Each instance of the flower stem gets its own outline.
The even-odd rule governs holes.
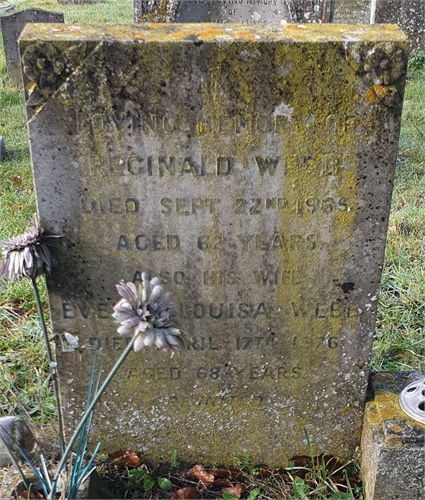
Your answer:
[[[54,499],[56,491],[58,479],[65,464],[68,456],[71,452],[74,445],[79,436],[80,433],[90,416],[99,400],[116,373],[129,354],[138,335],[136,333],[132,338],[123,352],[107,376],[105,380],[93,399],[90,405],[86,410],[71,438],[64,452],[52,482],[52,487],[49,498]]]
[[[58,387],[56,363],[53,361],[51,349],[48,337],[46,325],[44,319],[43,312],[38,289],[35,278],[31,278],[34,294],[38,309],[42,329],[46,350],[49,365],[57,412],[58,428],[61,454],[63,455],[65,450],[64,433],[62,411],[60,403],[59,389]]]

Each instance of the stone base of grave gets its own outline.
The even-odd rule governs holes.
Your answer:
[[[412,382],[425,377],[425,373],[417,372],[380,372],[371,374],[369,388],[369,400],[366,405],[361,446],[361,464],[362,476],[365,483],[365,491],[367,500],[420,500],[424,498],[425,490],[425,426],[409,417],[399,406],[399,396],[403,388]]]

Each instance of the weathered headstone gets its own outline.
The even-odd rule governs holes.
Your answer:
[[[143,22],[147,21],[158,22],[168,21],[187,23],[209,22],[222,23],[238,23],[251,25],[256,24],[284,24],[290,22],[331,22],[333,2],[329,0],[238,0],[225,1],[209,0],[175,0],[168,2],[164,0],[133,0],[133,12],[134,22]]]
[[[265,24],[287,22],[289,21],[296,22],[296,13],[292,1],[282,0],[265,0],[264,3],[258,4],[253,1],[246,0],[246,3],[237,0],[233,3],[221,2],[214,0],[180,0],[175,17],[175,22],[224,22],[248,24]]]
[[[32,157],[41,226],[63,236],[55,251],[60,265],[47,281],[54,333],[72,332],[83,342],[103,345],[108,369],[127,343],[111,320],[112,305],[119,300],[114,286],[122,279],[140,281],[142,271],[161,277],[165,288],[172,291],[182,326],[192,339],[186,356],[170,358],[158,350],[131,354],[97,409],[94,435],[107,449],[136,448],[153,460],[167,460],[174,445],[182,461],[231,462],[235,454],[247,454],[256,462],[280,464],[296,453],[308,453],[305,429],[315,449],[341,456],[350,456],[359,443],[397,147],[406,66],[405,37],[396,26],[293,25],[261,27],[245,26],[155,23],[146,25],[94,27],[30,25],[22,32],[21,41]],[[91,363],[77,353],[58,353],[63,398],[68,424],[81,413]]]
[[[335,23],[354,24],[359,24],[370,23],[371,15],[371,0],[334,0],[333,9],[333,17],[332,21]]]
[[[5,145],[4,138],[0,136],[0,161],[4,161],[6,157],[6,150]]]
[[[298,21],[307,23],[318,22],[331,22],[333,15],[333,8],[334,0],[293,0],[296,7]]]
[[[10,452],[19,461],[22,457],[19,447],[28,456],[34,449],[36,442],[35,438],[31,430],[22,418],[18,416],[5,416],[0,418],[0,467],[7,467],[13,463],[10,457]]]
[[[93,4],[102,2],[102,0],[58,0],[58,4],[68,5],[73,4],[71,5],[77,4],[75,5],[82,4]]]
[[[425,2],[422,0],[372,0],[372,23],[395,23],[399,25],[408,37],[409,45],[412,50],[419,50],[425,48]]]
[[[28,23],[64,23],[64,17],[62,13],[52,12],[39,9],[26,9],[10,15],[0,17],[0,23],[5,52],[6,62],[10,85],[21,85],[22,79],[19,54],[18,39],[24,27]]]
[[[152,2],[145,0],[133,0],[133,12],[134,22],[152,21],[156,22],[161,21],[187,23],[209,22],[226,23],[259,24],[265,24],[297,21],[297,14],[293,0],[265,0],[260,3],[253,0],[235,0],[231,2],[225,2],[214,0],[176,0],[169,2],[162,0],[156,0]]]

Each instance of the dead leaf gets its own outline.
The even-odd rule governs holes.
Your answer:
[[[262,468],[256,473],[254,477],[259,478],[265,479],[271,476],[272,476],[273,473],[274,472],[268,469]],[[279,472],[278,470],[277,472]]]
[[[190,499],[196,500],[200,498],[197,489],[194,487],[189,486],[184,488],[183,488],[174,493],[171,499],[177,500],[179,499],[192,500]]]
[[[232,493],[235,497],[239,499],[241,497],[243,490],[243,486],[241,483],[237,483],[231,487],[227,487],[222,489],[221,491],[224,492],[228,492]]]
[[[229,479],[225,478],[226,479],[218,479],[214,481],[211,485],[208,486],[211,488],[228,487],[232,487],[233,485],[233,484]]]
[[[300,456],[296,455],[289,459],[289,463],[293,463],[295,467],[301,467],[306,465],[310,463],[311,461],[311,456],[301,455]]]
[[[108,459],[118,459],[120,465],[134,468],[139,466],[140,462],[139,458],[135,452],[131,450],[119,450],[108,454]]]
[[[27,490],[18,490],[17,493],[19,497],[21,497],[26,500],[33,499],[43,499],[44,497],[41,493],[34,490],[29,491]]]
[[[239,468],[235,467],[231,467],[227,469],[215,469],[211,471],[214,475],[215,479],[236,479],[240,478],[241,474],[241,472]]]
[[[213,473],[206,470],[203,465],[199,464],[197,464],[190,469],[187,474],[187,478],[194,480],[200,481],[203,484],[208,486],[214,482],[215,478]]]

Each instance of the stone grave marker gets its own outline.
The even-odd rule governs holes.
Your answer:
[[[21,85],[22,79],[19,54],[18,39],[24,27],[28,23],[64,23],[64,18],[63,13],[51,12],[39,9],[26,9],[10,15],[0,17],[0,24],[4,45],[7,69],[9,77],[9,81],[11,85]]]
[[[69,5],[89,4],[93,4],[102,2],[102,0],[58,0],[58,4]]]
[[[4,161],[6,157],[6,151],[4,138],[0,136],[0,161]]]
[[[258,3],[252,0],[235,0],[230,3],[213,0],[176,0],[169,2],[158,1],[149,2],[145,0],[133,0],[133,12],[134,22],[155,21],[170,21],[182,23],[212,22],[223,23],[265,24],[297,21],[297,13],[293,0],[264,0],[264,2]]]
[[[54,333],[70,332],[83,342],[103,345],[107,370],[127,344],[111,319],[112,307],[119,299],[114,287],[121,279],[139,281],[143,271],[161,278],[165,289],[170,290],[183,327],[192,340],[185,356],[172,358],[154,349],[131,354],[98,406],[93,437],[110,450],[129,447],[156,461],[168,460],[174,446],[181,461],[230,463],[235,454],[247,454],[255,463],[281,464],[295,454],[309,454],[305,429],[315,449],[346,458],[359,445],[398,140],[406,63],[405,36],[396,26],[300,25],[245,26],[153,23],[144,25],[99,27],[28,25],[21,37],[29,131],[39,214],[43,228],[63,235],[55,250],[59,265],[47,281]],[[68,427],[81,412],[91,362],[88,354],[59,352],[60,380]]]
[[[371,15],[371,0],[334,0],[333,11],[333,23],[358,24],[370,23]]]
[[[259,4],[249,0],[241,1],[235,1],[234,3],[218,2],[215,0],[180,0],[176,11],[175,18],[175,22],[215,22],[220,23],[224,22],[248,24],[263,24],[278,23],[288,21],[296,22],[296,11],[291,1],[283,0],[267,0],[263,3]]]
[[[204,22],[254,24],[275,24],[291,22],[330,22],[332,18],[332,8],[333,4],[331,0],[318,0],[314,2],[310,0],[264,0],[260,2],[252,0],[235,0],[229,1],[205,0],[174,0],[166,3],[162,0],[156,0],[152,2],[145,0],[133,0],[133,12],[134,22],[157,21],[170,21],[183,23]]]
[[[425,2],[422,0],[372,0],[372,23],[395,23],[399,25],[408,37],[409,45],[411,50],[419,50],[425,48]]]

